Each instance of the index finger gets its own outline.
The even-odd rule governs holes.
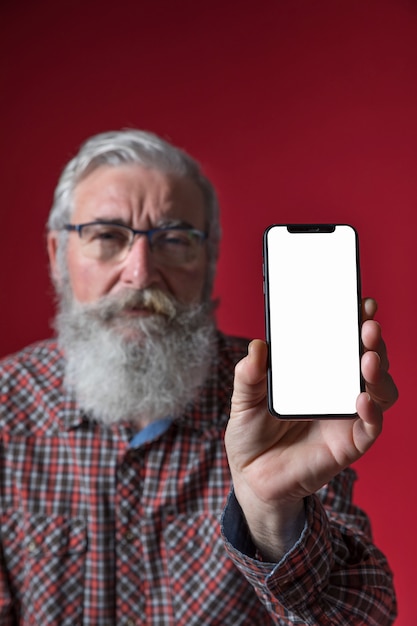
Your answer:
[[[378,309],[378,305],[375,299],[367,297],[362,299],[361,305],[362,317],[362,322],[373,319]]]
[[[381,335],[381,328],[378,322],[373,319],[376,313],[378,306],[376,301],[372,298],[364,298],[362,301],[362,320],[361,337],[362,339],[364,352],[371,351],[377,352],[381,362],[381,367],[387,371],[389,368],[389,363],[386,346]]]

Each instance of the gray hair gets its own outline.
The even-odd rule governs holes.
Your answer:
[[[59,231],[70,221],[73,210],[73,195],[76,185],[94,170],[103,165],[119,166],[124,164],[135,163],[148,168],[152,168],[181,177],[188,178],[194,182],[201,191],[204,199],[208,237],[208,271],[205,297],[210,295],[214,278],[221,232],[220,225],[218,200],[213,186],[203,173],[199,164],[183,150],[176,147],[152,133],[133,129],[105,132],[92,137],[83,143],[77,155],[69,161],[63,170],[55,190],[53,203],[47,223],[48,229]],[[58,259],[61,264],[65,263],[64,252],[68,235],[63,231],[59,240]]]

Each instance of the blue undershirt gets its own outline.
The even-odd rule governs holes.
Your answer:
[[[130,442],[129,447],[132,448],[138,447],[155,439],[160,436],[166,431],[167,431],[173,420],[169,417],[167,417],[150,423],[141,430],[135,434]]]

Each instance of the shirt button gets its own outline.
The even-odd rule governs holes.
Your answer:
[[[30,541],[27,547],[28,551],[32,553],[37,549],[37,545],[35,541],[33,540],[31,541]]]
[[[126,541],[129,543],[133,542],[134,538],[134,535],[132,531],[127,531],[124,536]],[[127,622],[127,626],[132,626],[133,622],[131,620],[130,624],[129,622]]]

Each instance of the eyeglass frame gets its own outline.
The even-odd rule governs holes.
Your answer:
[[[132,237],[127,249],[129,252],[132,247],[136,236],[140,235],[144,235],[147,239],[148,244],[151,251],[153,246],[152,239],[153,234],[157,232],[172,231],[178,231],[191,233],[193,235],[197,236],[199,243],[202,243],[208,239],[208,233],[192,227],[178,225],[157,227],[145,230],[135,229],[125,224],[102,220],[78,224],[65,224],[62,229],[69,232],[77,232],[82,241],[82,230],[84,227],[97,225],[121,227],[132,233]]]

